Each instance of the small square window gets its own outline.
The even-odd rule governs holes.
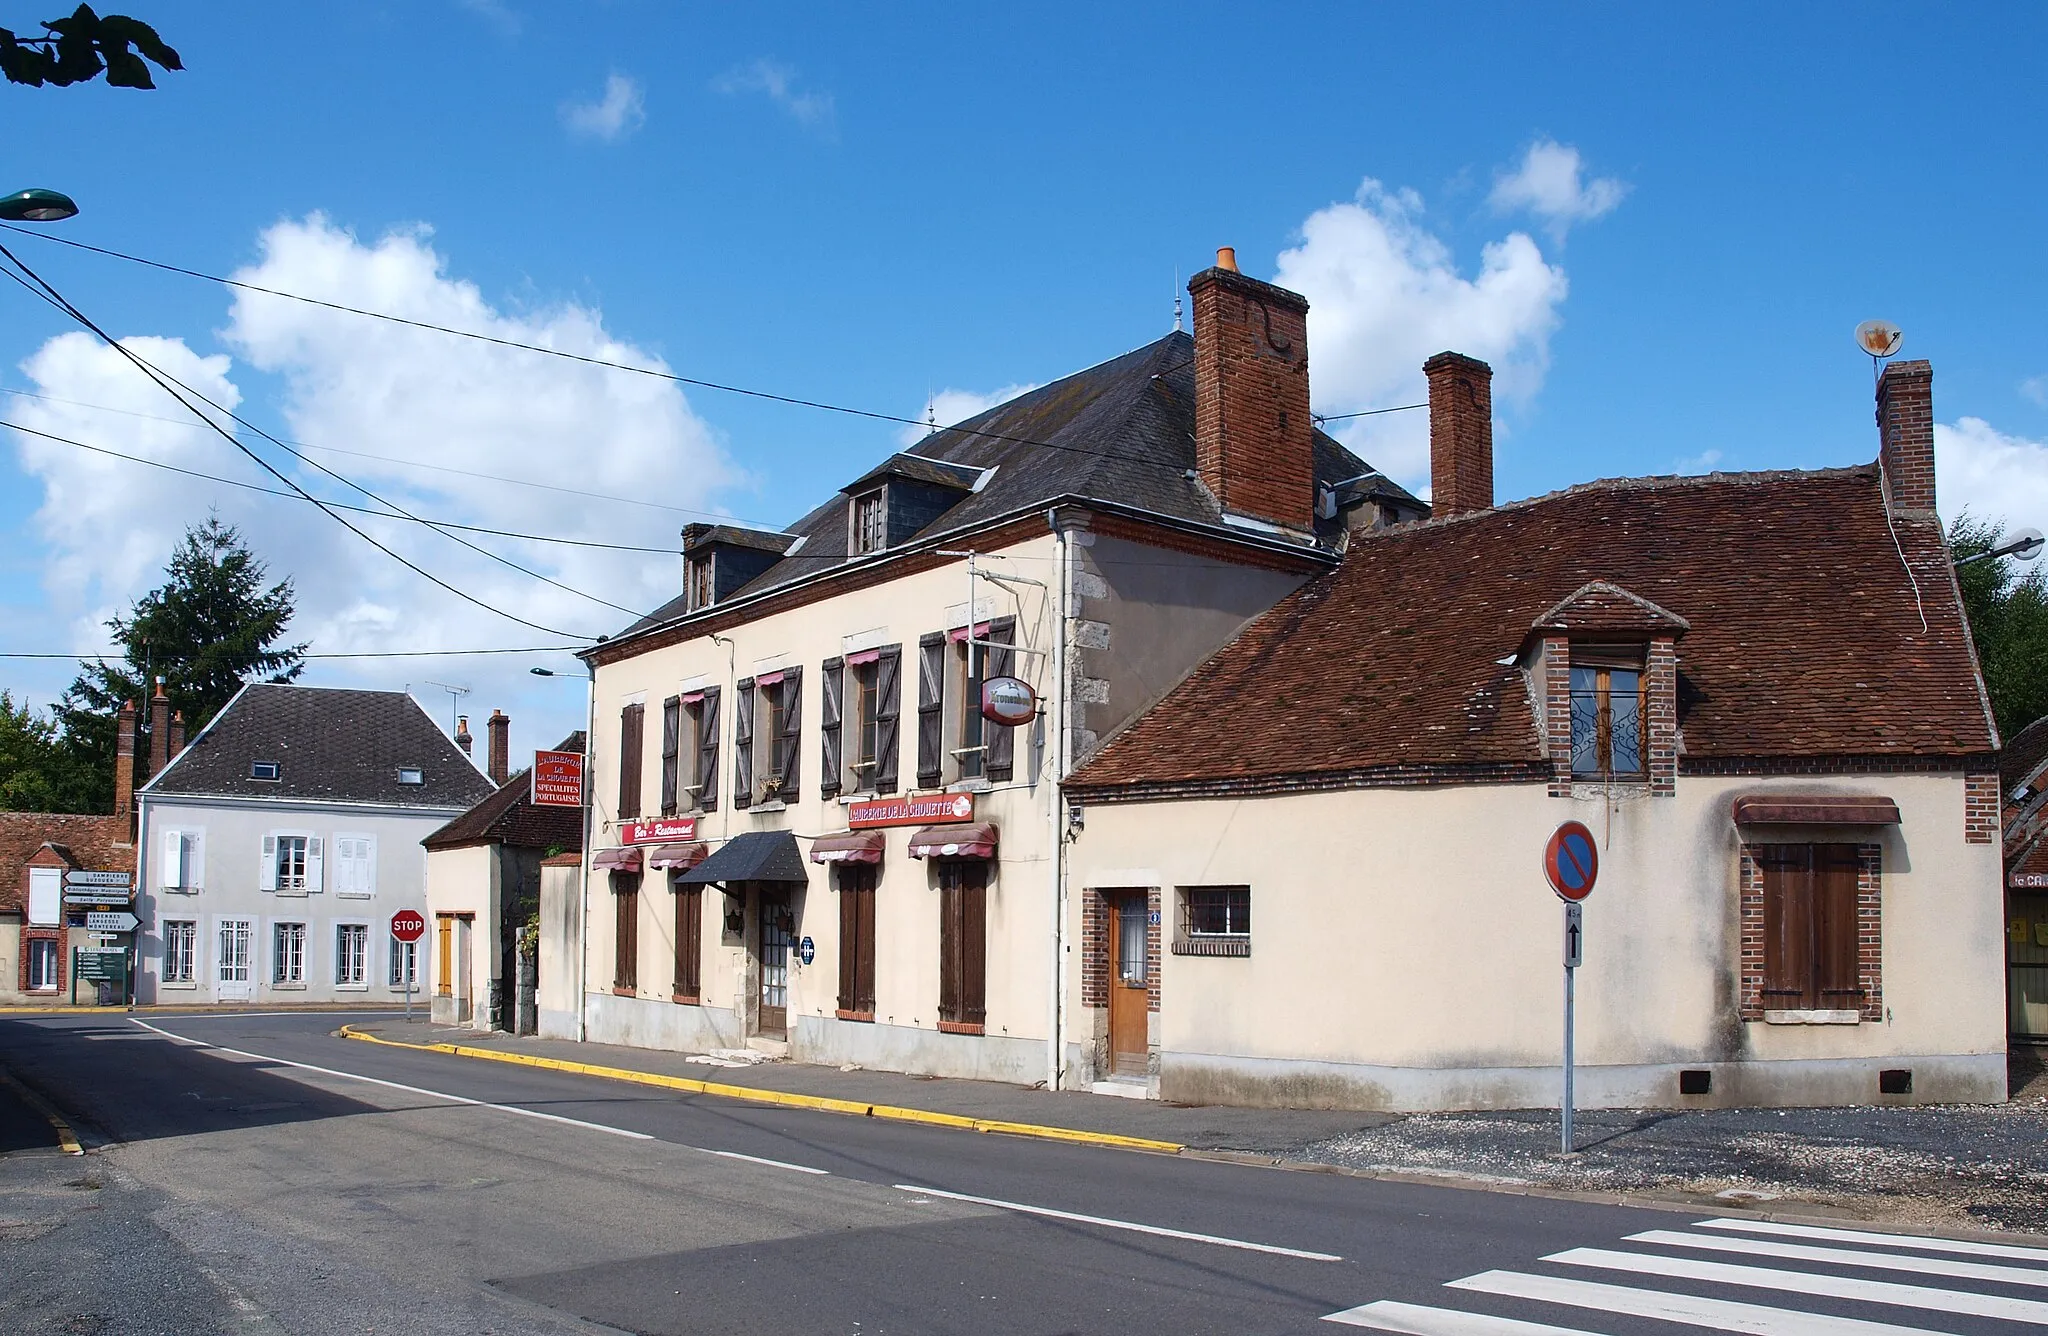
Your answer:
[[[255,780],[276,781],[280,779],[281,770],[280,763],[272,761],[256,761],[251,763],[250,772],[250,778]]]
[[[1173,949],[1177,954],[1210,955],[1248,955],[1250,951],[1250,890],[1248,886],[1182,887],[1180,894],[1180,919]]]
[[[419,768],[400,768],[398,772],[398,782],[402,785],[422,785],[424,781],[423,770]]]

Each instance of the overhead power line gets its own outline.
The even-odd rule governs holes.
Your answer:
[[[427,650],[377,651],[310,653],[297,656],[304,660],[377,659],[552,653],[575,653],[582,649],[583,645],[554,645],[546,646]],[[88,653],[22,652],[0,651],[0,659],[17,660],[76,660],[101,659],[118,656],[119,650],[110,650]]]
[[[1311,414],[1317,423],[1324,423],[1396,412],[1424,409],[1428,407],[1427,402],[1413,404],[1394,406],[1343,414],[1330,415],[1322,414]]]

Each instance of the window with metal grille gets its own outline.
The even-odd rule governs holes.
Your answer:
[[[1587,652],[1574,648],[1570,669],[1570,703],[1572,730],[1572,772],[1578,777],[1639,777],[1645,773],[1643,725],[1645,676],[1639,654]]]
[[[164,923],[164,954],[163,977],[165,982],[176,983],[195,982],[196,922],[187,920],[169,920]]]
[[[247,919],[222,920],[219,927],[219,947],[217,976],[220,983],[247,983],[251,981],[252,923]]]
[[[886,533],[884,495],[880,489],[855,497],[852,502],[851,555],[863,555],[880,551],[886,546]]]
[[[417,942],[402,942],[393,936],[389,955],[388,986],[395,988],[404,988],[409,985],[417,986]]]
[[[363,924],[343,924],[337,926],[336,947],[336,981],[338,985],[350,986],[365,985],[367,981],[367,950],[369,934],[368,926]]]
[[[277,923],[274,928],[273,951],[273,982],[280,984],[304,984],[306,924],[302,923]]]
[[[1248,886],[1182,887],[1179,895],[1180,911],[1178,929],[1173,945],[1174,953],[1186,955],[1248,955],[1250,951],[1250,890]]]

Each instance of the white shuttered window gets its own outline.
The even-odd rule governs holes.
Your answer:
[[[337,833],[332,839],[335,874],[332,887],[339,897],[369,897],[375,894],[376,841],[374,836]]]

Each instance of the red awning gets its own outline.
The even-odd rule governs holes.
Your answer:
[[[1891,798],[1879,795],[1808,794],[1785,792],[1736,797],[1733,804],[1733,818],[1738,825],[1759,824],[1892,825],[1900,824],[1901,818],[1897,805]]]
[[[986,641],[992,630],[992,623],[982,622],[969,627],[965,626],[955,628],[948,632],[949,641],[957,643],[971,638],[977,641]]]
[[[972,859],[993,860],[996,856],[998,837],[997,827],[992,823],[964,823],[920,828],[909,840],[909,855],[914,858]]]
[[[880,830],[843,833],[818,837],[812,843],[809,856],[812,861],[823,864],[848,863],[880,864],[884,849],[884,836]]]
[[[687,870],[702,862],[708,856],[708,844],[699,842],[669,843],[653,847],[647,851],[646,864],[649,869],[658,871],[677,870]]]
[[[780,684],[784,679],[784,670],[778,670],[773,672],[758,674],[754,680],[756,687],[762,687]]]
[[[612,871],[637,873],[641,870],[643,850],[639,847],[614,847],[600,849],[593,855],[592,865],[593,871]]]
[[[877,648],[858,652],[846,656],[845,663],[849,666],[858,666],[876,662],[880,659],[881,650]]]

